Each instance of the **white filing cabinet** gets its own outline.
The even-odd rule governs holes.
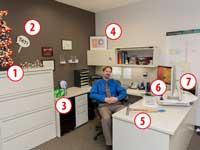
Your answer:
[[[83,124],[87,122],[88,122],[88,99],[87,94],[83,94],[85,95],[76,96],[75,98],[75,102],[76,116],[76,127],[78,127]]]
[[[0,98],[0,150],[29,150],[35,147],[56,137],[55,109],[54,108],[54,97],[53,92],[54,88],[53,83],[53,71],[51,70],[39,69],[41,70],[35,70],[25,71],[25,75],[23,79],[19,82],[15,83],[7,79],[6,72],[1,72],[0,76],[1,89]]]
[[[87,63],[88,65],[97,66],[101,66],[108,65],[112,66],[116,65],[116,54],[115,50],[88,50],[87,53]]]

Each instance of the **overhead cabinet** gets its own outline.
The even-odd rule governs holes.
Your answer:
[[[114,50],[88,50],[87,54],[88,58],[87,59],[88,61],[88,65],[95,66],[102,66],[106,65],[122,67],[155,67],[158,65],[159,57],[159,53],[158,48],[151,46],[149,47],[143,47],[123,48],[118,48]]]
[[[91,66],[101,66],[108,65],[112,66],[116,65],[116,54],[115,50],[88,50],[87,53],[87,64]]]

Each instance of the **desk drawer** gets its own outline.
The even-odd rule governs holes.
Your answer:
[[[2,123],[1,134],[2,132],[2,138],[5,138],[14,136],[18,134],[22,134],[27,131],[41,126],[49,123],[55,122],[55,110],[53,108],[49,109],[40,111],[20,117],[21,118],[16,118],[12,120],[4,121]]]
[[[26,97],[16,98],[11,99],[13,100],[4,101],[0,102],[0,108],[1,112],[0,115],[0,119],[12,116],[19,114],[27,113],[28,112],[37,109],[37,108],[52,105],[53,107],[53,102],[54,98],[53,97],[53,93],[51,92],[46,92],[44,93],[40,93],[35,95],[31,95]]]
[[[76,118],[76,127],[78,127],[87,122],[88,122],[88,111],[82,113],[77,115]]]
[[[88,105],[83,105],[81,106],[76,106],[76,114],[80,114],[80,113],[88,111]]]
[[[83,94],[85,95],[81,95],[76,97],[75,98],[76,103],[75,101],[76,105],[77,106],[87,105],[88,103],[88,101],[87,94]]]

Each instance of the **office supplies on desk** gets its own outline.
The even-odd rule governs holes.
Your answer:
[[[130,107],[128,104],[126,111],[126,116],[128,116],[131,110],[132,111],[140,111],[152,113],[159,112],[166,112],[166,110],[164,109],[160,109],[146,108],[130,108]]]
[[[180,101],[176,99],[172,100],[174,99],[170,99],[168,100],[164,100],[157,102],[160,104],[158,105],[169,106],[182,106],[187,107],[192,105],[192,102]]]
[[[138,82],[131,82],[130,87],[130,89],[137,89],[139,84]]]

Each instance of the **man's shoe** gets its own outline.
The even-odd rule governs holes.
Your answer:
[[[106,145],[106,150],[112,150],[112,145]]]

